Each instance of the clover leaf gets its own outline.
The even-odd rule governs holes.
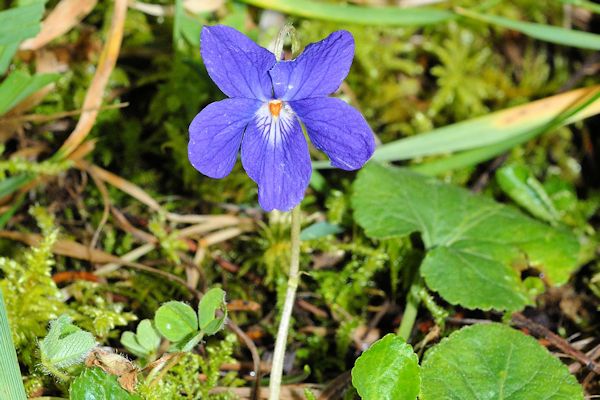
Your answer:
[[[171,301],[164,304],[156,311],[154,320],[156,328],[161,335],[172,342],[170,351],[189,351],[197,344],[201,341],[204,335],[212,335],[219,331],[223,326],[227,316],[227,311],[225,299],[225,292],[219,288],[213,288],[206,292],[203,296],[198,306],[197,314],[190,305],[176,301]],[[125,339],[131,345],[132,335],[128,335]]]
[[[192,307],[184,303],[176,301],[169,301],[161,306],[155,313],[155,323],[157,329],[163,337],[173,342],[178,342],[191,335],[198,330],[198,320],[195,312]]]
[[[121,342],[129,352],[139,357],[148,357],[155,353],[160,345],[161,337],[153,325],[151,320],[146,319],[141,321],[138,325],[135,333],[127,331],[122,333]]]
[[[219,288],[213,288],[206,292],[200,301],[198,308],[198,316],[200,329],[210,336],[221,329],[227,316],[227,311],[225,299],[225,292]],[[217,310],[221,310],[222,314],[221,316],[216,316]]]

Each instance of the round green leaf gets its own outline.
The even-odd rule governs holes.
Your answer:
[[[421,400],[482,400],[574,400],[583,399],[582,389],[565,365],[552,355],[533,338],[509,327],[499,324],[481,324],[465,328],[452,334],[427,353],[421,369],[422,385]]]
[[[214,288],[207,291],[202,297],[199,303],[198,310],[198,314],[200,329],[210,336],[222,328],[224,322],[227,315],[227,311],[225,299],[225,292],[219,288]],[[218,310],[221,310],[223,314],[219,317],[215,316]]]
[[[155,325],[160,334],[167,339],[173,342],[180,341],[198,330],[198,321],[195,311],[188,305],[184,303],[176,301],[171,301],[162,305],[155,313]]]
[[[352,383],[361,397],[366,400],[415,400],[419,392],[420,380],[418,358],[411,346],[398,336],[393,334],[389,334],[376,342],[356,360],[355,365],[352,370]]]
[[[79,377],[74,380],[69,389],[70,400],[141,400],[139,396],[131,394],[122,388],[117,381],[117,377],[106,373],[99,368],[86,368]]]
[[[153,352],[159,347],[161,339],[160,336],[152,324],[152,321],[145,319],[138,324],[136,331],[136,336],[137,340],[142,347],[149,353]]]
[[[121,338],[121,344],[131,353],[139,357],[146,357],[149,352],[142,346],[140,344],[137,339],[136,335],[133,332],[127,331],[122,333]]]

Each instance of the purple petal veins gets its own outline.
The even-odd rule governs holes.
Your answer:
[[[221,178],[229,174],[235,164],[240,146],[243,166],[251,179],[258,184],[259,204],[266,210],[290,210],[302,200],[312,172],[309,152],[300,121],[304,124],[312,143],[330,157],[332,165],[347,170],[359,169],[371,157],[375,146],[373,133],[365,120],[359,112],[339,99],[325,97],[337,90],[350,69],[354,53],[354,40],[349,32],[338,30],[319,42],[310,44],[296,60],[276,62],[274,55],[234,29],[226,26],[203,27],[201,39],[203,60],[212,79],[230,99],[210,104],[195,117],[189,128],[190,137],[188,155],[191,163],[201,173],[214,178]]]
[[[275,64],[270,72],[276,97],[285,100],[301,99],[326,96],[336,91],[349,72],[354,54],[354,39],[349,32],[341,30],[333,33],[321,41],[308,45],[299,57],[292,61],[286,61]]]
[[[333,166],[346,170],[353,170],[361,168],[372,155],[375,147],[374,136],[368,124],[362,115],[355,109],[340,99],[334,98],[323,97],[319,98],[291,101],[290,105],[304,124],[310,139],[314,146],[328,155],[332,162]]]
[[[212,178],[222,178],[230,173],[236,161],[245,128],[252,119],[255,112],[261,106],[261,102],[256,100],[239,98],[233,98],[211,103],[200,112],[191,123],[189,129],[190,136],[188,147],[188,156],[191,163],[198,171]]]
[[[201,36],[201,50],[203,61],[211,78],[228,97],[241,97],[266,100],[272,97],[272,84],[268,72],[276,62],[275,56],[268,50],[259,46],[243,34],[232,28],[221,25],[210,27],[204,27]]]

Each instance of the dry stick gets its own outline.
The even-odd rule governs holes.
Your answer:
[[[86,94],[82,108],[85,110],[94,109],[94,111],[87,111],[82,114],[74,130],[58,151],[55,156],[60,158],[66,157],[76,149],[80,145],[91,130],[96,120],[98,113],[95,109],[99,108],[102,102],[103,95],[110,76],[116,64],[121,45],[125,20],[127,9],[127,0],[115,0],[113,13],[106,43],[101,53],[97,69],[90,86]]]
[[[43,114],[29,114],[5,117],[0,118],[0,122],[46,122],[82,114],[83,112],[92,111],[104,111],[124,108],[129,106],[128,102],[113,104],[91,109],[80,109],[55,113],[47,115]]]
[[[99,179],[92,173],[89,173],[91,177],[99,191],[103,200],[103,213],[100,221],[95,231],[89,246],[92,248],[96,247],[97,241],[98,241],[103,228],[107,222],[109,217],[111,205],[110,198],[106,186],[103,181]]]
[[[279,400],[284,360],[290,322],[295,296],[299,281],[299,263],[300,241],[300,221],[301,217],[300,208],[300,204],[291,211],[292,224],[291,229],[291,252],[290,267],[284,304],[277,334],[270,377],[269,392],[269,400]]]
[[[600,365],[584,353],[576,349],[568,342],[564,339],[543,326],[532,321],[520,313],[515,313],[512,317],[513,324],[519,327],[528,329],[531,332],[538,336],[542,336],[552,343],[551,344],[583,365],[588,369],[598,375],[600,375]]]
[[[59,239],[54,245],[52,249],[52,253],[95,263],[118,263],[131,268],[163,276],[168,280],[178,283],[187,288],[195,297],[200,298],[201,294],[196,288],[192,287],[183,279],[168,272],[139,263],[125,260],[121,258],[97,249],[92,249],[80,243],[63,239]],[[0,231],[0,237],[23,242],[31,246],[35,246],[39,244],[42,239],[41,235],[35,234],[28,234],[20,232],[10,231]]]
[[[258,351],[255,344],[241,328],[230,319],[228,317],[226,324],[230,330],[231,329],[243,341],[249,350],[251,354],[253,362],[253,367],[255,375],[254,378],[255,378],[250,397],[251,400],[258,400],[260,397],[260,381],[261,377],[260,358]]]

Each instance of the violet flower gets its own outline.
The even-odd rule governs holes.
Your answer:
[[[308,186],[312,170],[309,152],[300,122],[304,125],[313,145],[327,154],[333,166],[346,170],[359,169],[371,156],[375,147],[373,134],[368,124],[360,113],[340,99],[326,97],[337,90],[349,71],[354,53],[354,39],[348,31],[336,31],[322,41],[308,45],[300,56],[294,60],[277,62],[273,53],[258,45],[233,28],[218,25],[203,28],[201,36],[201,54],[210,77],[229,98],[209,104],[192,121],[189,128],[188,156],[192,165],[203,174],[213,178],[222,178],[230,173],[236,161],[240,146],[242,164],[249,177],[258,184],[258,196],[261,207],[268,211],[275,209],[286,211],[300,203]]]

